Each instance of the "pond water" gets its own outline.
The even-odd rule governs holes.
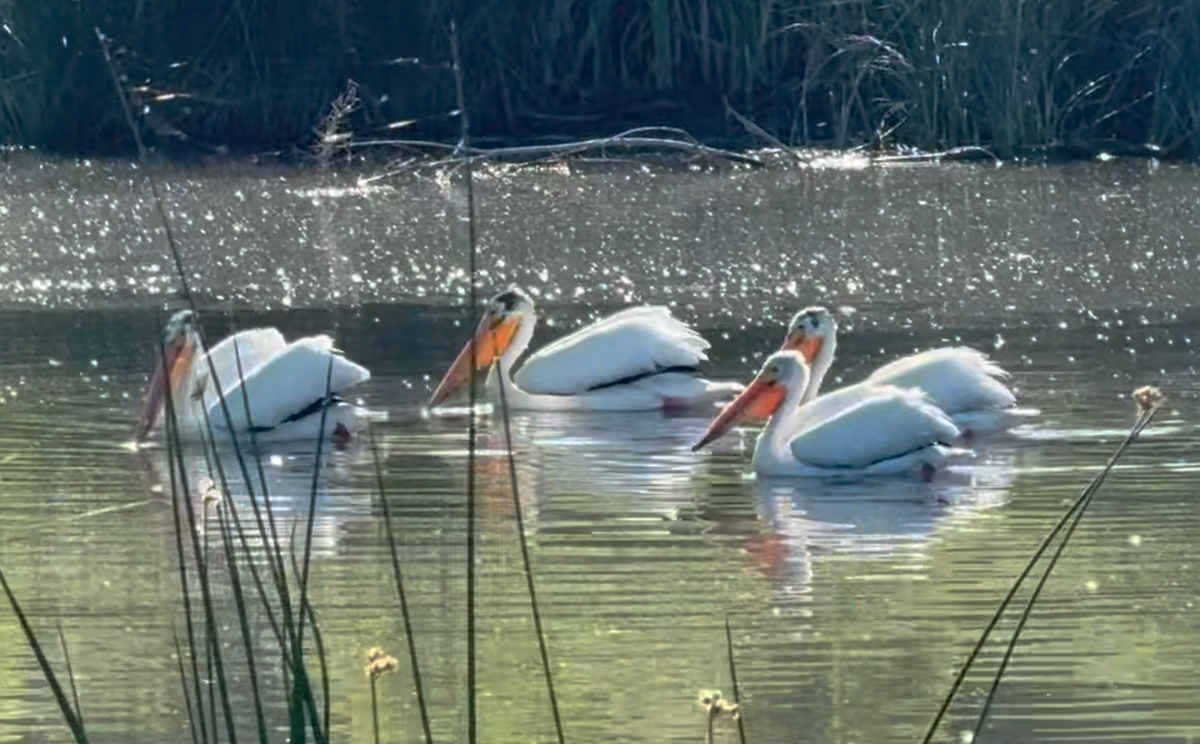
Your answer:
[[[1200,522],[1195,397],[1200,169],[1147,161],[1028,167],[962,165],[879,167],[844,159],[788,171],[686,170],[616,164],[602,169],[492,169],[478,177],[484,293],[516,281],[534,295],[543,318],[534,347],[625,303],[665,303],[711,340],[711,376],[748,379],[778,342],[793,311],[817,302],[836,310],[844,329],[831,382],[855,383],[884,361],[936,344],[972,344],[1009,369],[1021,402],[1041,416],[978,445],[976,460],[927,484],[905,480],[763,483],[747,477],[751,432],[692,455],[704,417],[514,415],[515,468],[558,697],[568,741],[702,741],[705,723],[695,700],[705,688],[730,692],[723,622],[730,617],[749,742],[916,742],[983,626],[1045,533],[1116,447],[1136,415],[1128,394],[1139,384],[1159,384],[1170,400],[1100,493],[1036,607],[995,704],[983,741],[1191,742],[1200,732],[1195,668],[1200,667]],[[153,308],[174,307],[172,267],[140,173],[128,164],[19,158],[7,162],[0,202],[0,565],[58,665],[55,622],[62,621],[88,727],[100,741],[189,741],[171,634],[184,630],[164,451],[126,447],[157,346]],[[373,372],[355,394],[371,411],[408,588],[436,741],[465,740],[465,565],[466,419],[425,413],[429,393],[477,320],[468,316],[463,193],[444,175],[362,185],[350,174],[226,167],[161,174],[165,195],[210,335],[266,324],[292,336],[330,331],[346,354]],[[312,591],[330,667],[333,736],[339,741],[373,741],[364,651],[382,645],[402,661],[380,684],[382,741],[412,742],[421,736],[370,452],[361,442],[324,455],[314,524]],[[483,418],[478,466],[480,736],[487,741],[552,741],[554,734],[525,588],[501,431]],[[71,740],[13,615],[0,608],[0,742],[63,742]],[[287,526],[306,515],[314,455],[284,448],[263,460],[278,517]],[[1004,622],[942,730],[954,742],[969,728],[1013,620]],[[222,616],[229,645],[240,643],[235,614]],[[185,453],[192,479],[205,472],[202,454]],[[251,613],[257,637],[269,634],[262,613]],[[718,741],[737,737],[722,721]]]

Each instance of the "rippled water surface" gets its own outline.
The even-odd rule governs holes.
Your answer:
[[[701,455],[689,452],[706,419],[652,415],[513,416],[516,477],[568,741],[701,741],[700,690],[731,691],[722,622],[730,616],[749,742],[916,742],[982,627],[1052,523],[1114,450],[1135,416],[1129,393],[1137,384],[1160,384],[1170,401],[1100,493],[1044,592],[1002,685],[984,741],[1186,742],[1199,735],[1200,561],[1195,387],[1200,169],[1119,161],[1060,167],[813,167],[782,172],[673,170],[619,165],[599,171],[490,169],[478,180],[484,291],[517,281],[535,297],[542,316],[535,347],[624,303],[666,303],[711,340],[711,376],[747,379],[779,342],[786,317],[807,303],[836,308],[844,331],[831,381],[856,382],[887,359],[947,342],[979,347],[1011,371],[1021,403],[1042,413],[1010,434],[979,443],[976,460],[927,484],[907,481],[762,483],[747,477],[750,435],[735,435]],[[178,307],[170,260],[141,175],[127,164],[16,160],[5,165],[0,204],[0,566],[59,665],[54,622],[63,621],[87,726],[100,741],[190,741],[171,634],[184,633],[165,453],[125,447],[156,350],[155,307]],[[465,740],[465,566],[466,418],[428,415],[422,407],[469,330],[463,197],[450,176],[361,184],[351,175],[225,167],[162,174],[168,205],[211,337],[265,323],[291,336],[326,331],[374,376],[354,394],[374,412],[388,506],[395,521],[437,740]],[[361,442],[323,456],[313,540],[312,595],[328,656],[334,739],[372,742],[371,703],[362,654],[380,644],[401,659],[400,670],[379,682],[383,741],[416,742],[421,734],[370,452]],[[502,431],[483,419],[476,482],[480,524],[479,636],[480,734],[487,741],[552,741],[554,736],[523,577]],[[0,604],[0,743],[70,740],[15,618]],[[272,450],[263,463],[287,546],[302,534],[314,460],[311,451]],[[1002,649],[990,645],[942,734],[954,742],[969,727]],[[224,574],[216,598],[231,656],[241,644]],[[202,453],[184,453],[192,480],[207,472]],[[261,683],[277,701],[283,680],[265,671]],[[271,632],[258,611],[250,619],[260,640]],[[721,722],[717,740],[735,741],[734,729]]]

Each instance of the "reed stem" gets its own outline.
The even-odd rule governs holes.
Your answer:
[[[1043,540],[1014,582],[1012,586],[991,617],[955,678],[950,689],[932,719],[922,740],[922,744],[931,744],[939,726],[986,642],[1023,583],[1046,551],[1070,520],[1074,517],[1068,536],[1074,529],[1093,496],[1122,455],[1154,418],[1158,409],[1157,404],[1140,415],[1128,434],[1103,468],[1082,490],[1072,505]],[[1026,607],[1019,625],[1011,640],[1009,649],[994,681],[977,726],[981,728],[983,719],[990,707],[990,703],[1024,622],[1028,615],[1059,554],[1065,549],[1065,538]]]
[[[476,610],[475,605],[476,583],[476,513],[475,494],[476,490],[477,386],[477,349],[472,335],[470,352],[468,458],[466,521],[467,559],[467,690],[468,744],[476,744],[478,739],[477,692]],[[451,20],[450,37],[461,138],[460,147],[465,175],[468,214],[469,284],[470,309],[472,318],[478,313],[477,244],[472,162],[466,154],[470,146],[469,118],[466,106],[457,28],[457,24]]]

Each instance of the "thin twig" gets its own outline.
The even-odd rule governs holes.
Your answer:
[[[199,309],[189,286],[183,264],[182,255],[176,240],[154,177],[148,166],[148,154],[109,50],[109,41],[97,27],[95,32],[101,44],[105,59],[138,149],[139,162],[145,167],[156,210],[163,224],[169,249],[180,283],[181,295],[196,317],[196,328],[202,342],[207,347],[203,326],[199,321]],[[263,498],[271,529],[269,538],[262,520],[248,467],[236,436],[231,436],[234,452],[247,489],[247,494],[253,508],[262,540],[274,548],[274,562],[272,570],[280,600],[285,637],[294,638],[294,622],[291,614],[289,592],[284,561],[265,484],[261,463],[257,458],[259,476],[264,487]],[[215,365],[210,356],[204,354],[209,374],[217,395],[226,424],[232,429],[232,418]],[[251,430],[251,445],[256,447],[256,435]],[[238,363],[239,379],[243,379],[239,357]],[[189,634],[190,647],[194,655],[194,645]],[[207,743],[207,734],[202,738]]]
[[[138,127],[133,117],[133,113],[111,57],[108,40],[98,26],[94,30],[100,44],[101,48],[125,114],[143,165],[146,165],[146,150]],[[184,270],[180,254],[175,248],[176,242],[159,193],[155,179],[149,178],[150,184],[156,208],[164,225],[168,241],[172,248],[172,254],[181,283],[181,292],[185,300],[193,302],[192,294]]]

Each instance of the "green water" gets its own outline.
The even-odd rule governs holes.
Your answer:
[[[545,318],[534,347],[624,302],[668,303],[713,342],[711,376],[748,378],[779,340],[786,316],[814,301],[838,310],[844,330],[831,382],[852,383],[895,356],[947,342],[977,346],[1010,370],[1021,402],[1043,413],[1012,433],[979,443],[977,460],[928,484],[896,482],[762,484],[747,476],[750,439],[734,436],[706,454],[688,451],[708,421],[647,415],[513,417],[517,479],[567,740],[701,741],[705,723],[695,700],[702,689],[730,690],[722,622],[731,617],[748,738],[754,742],[911,742],[919,738],[982,626],[1059,513],[1107,458],[1135,417],[1128,394],[1137,384],[1160,384],[1171,400],[1098,497],[1040,601],[998,696],[985,741],[1187,741],[1200,732],[1194,669],[1199,661],[1195,420],[1196,210],[1198,170],[1143,162],[1049,168],[935,167],[696,173],[617,168],[598,173],[492,171],[480,179],[481,261],[490,288],[515,280],[534,292]],[[43,161],[10,166],[0,204],[0,564],[45,639],[62,620],[92,737],[140,743],[190,740],[171,636],[183,627],[164,452],[125,448],[156,349],[152,307],[165,302],[172,268],[143,192],[127,165]],[[350,177],[236,170],[183,172],[167,178],[168,201],[212,334],[267,323],[291,336],[326,331],[374,376],[352,396],[382,415],[371,426],[380,444],[437,741],[465,740],[465,418],[426,415],[423,404],[475,321],[460,307],[465,286],[461,195],[443,178],[358,189]],[[380,644],[402,661],[380,684],[384,741],[419,741],[421,732],[369,451],[360,444],[325,455],[314,524],[312,591],[330,667],[333,736],[340,742],[373,740],[363,653]],[[489,741],[552,741],[554,735],[521,568],[502,434],[484,420],[478,466],[480,738]],[[0,742],[64,742],[70,739],[13,616],[0,608]],[[263,461],[281,524],[305,517],[313,455],[279,450]],[[969,727],[1002,648],[990,646],[944,729],[948,741]],[[226,585],[217,584],[223,637],[235,658],[240,640]],[[264,672],[271,724],[284,725],[282,680]],[[246,711],[245,675],[235,678],[236,706]],[[252,613],[257,641],[269,638],[264,615]],[[198,450],[185,458],[193,477],[205,472]]]

